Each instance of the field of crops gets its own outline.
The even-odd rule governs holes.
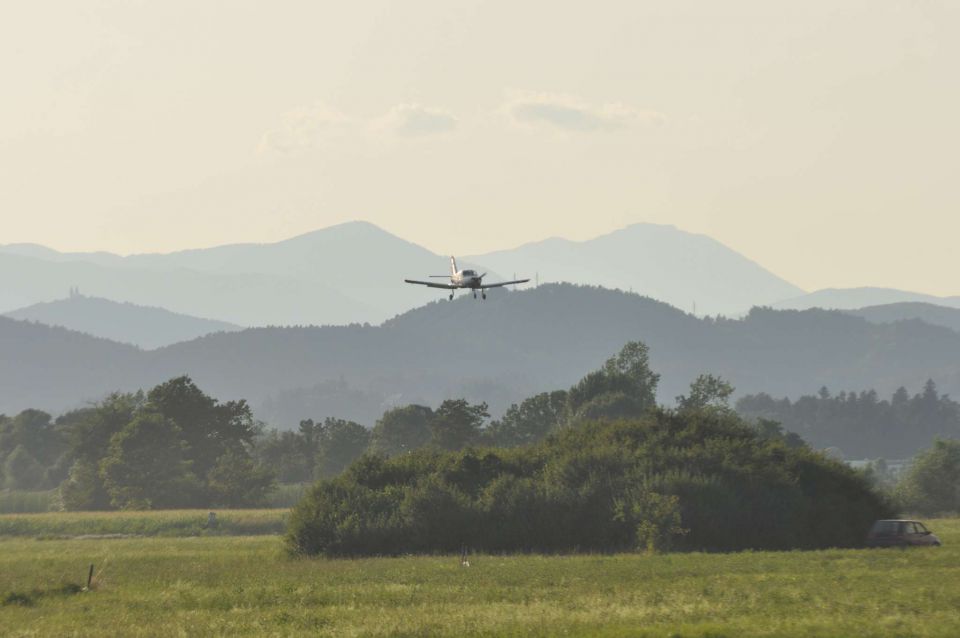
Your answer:
[[[960,636],[960,518],[927,521],[946,543],[942,548],[903,550],[838,550],[776,553],[540,556],[470,556],[470,567],[461,567],[457,556],[413,557],[340,560],[286,558],[277,536],[226,536],[51,539],[22,536],[0,538],[0,636],[92,635],[243,635],[418,636],[451,635],[769,636]],[[89,564],[96,565],[92,591],[82,591]],[[131,516],[126,514],[51,516],[105,518]],[[0,528],[11,530],[6,517],[0,517]],[[172,520],[184,513],[161,513]]]
[[[42,491],[23,491],[4,489],[0,489],[0,515],[15,513],[38,513],[56,511],[62,509],[57,489]],[[296,504],[303,496],[307,487],[303,484],[281,484],[274,487],[272,491],[267,495],[264,507],[269,508],[289,508]]]
[[[218,535],[275,535],[284,533],[288,509],[264,509],[260,510],[228,510],[215,512],[215,523],[211,526],[207,510],[133,511],[103,512],[56,512],[36,514],[22,514],[0,515],[0,538],[13,536],[46,539],[67,538],[81,536],[160,536],[175,537]]]

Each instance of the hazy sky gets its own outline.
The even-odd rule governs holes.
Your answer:
[[[440,253],[478,253],[557,235],[582,240],[633,222],[667,223],[711,235],[804,288],[879,284],[938,294],[960,294],[956,246],[960,237],[960,69],[960,2],[929,0],[809,1],[482,1],[98,2],[34,0],[3,4],[0,19],[0,243],[31,241],[62,249],[101,249],[127,253],[279,239],[351,219],[365,219]]]

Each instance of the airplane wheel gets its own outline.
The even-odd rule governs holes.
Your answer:
[[[451,293],[448,298],[449,298],[450,301],[452,301],[454,297],[453,293]]]
[[[485,293],[482,294],[482,299],[485,300],[487,298]]]

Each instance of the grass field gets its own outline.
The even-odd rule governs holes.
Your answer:
[[[97,635],[204,636],[208,635],[451,636],[472,635],[743,636],[960,636],[960,518],[928,521],[945,542],[942,548],[903,550],[831,550],[814,552],[584,556],[472,556],[470,568],[461,568],[456,557],[412,557],[350,560],[290,559],[283,555],[280,539],[274,536],[160,537],[112,539],[38,540],[22,536],[0,539],[0,636]],[[97,565],[93,591],[80,593],[90,563]]]

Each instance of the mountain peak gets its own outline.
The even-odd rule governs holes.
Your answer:
[[[363,220],[357,220],[340,223],[306,232],[276,243],[283,244],[308,240],[325,239],[333,239],[337,240],[378,236],[394,237],[391,233],[370,222]]]
[[[665,224],[650,222],[636,222],[627,225],[620,229],[615,230],[608,234],[625,231],[650,230],[657,230],[673,232],[677,232],[688,235],[695,234],[688,231],[681,230],[676,226],[672,224]]]
[[[528,244],[510,250],[469,257],[471,261],[504,273],[523,273],[525,277],[537,273],[541,282],[562,282],[595,285],[637,292],[686,310],[695,308],[699,314],[738,314],[752,305],[773,303],[785,298],[803,294],[802,290],[763,268],[749,259],[706,235],[690,233],[668,224],[636,223],[588,240],[575,242],[557,239]]]

